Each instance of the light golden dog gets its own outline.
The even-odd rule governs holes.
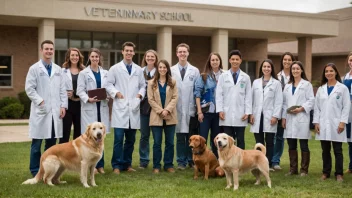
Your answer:
[[[101,158],[104,148],[104,139],[106,135],[105,126],[99,122],[95,122],[87,126],[86,132],[76,139],[67,143],[55,145],[46,150],[41,157],[40,162],[40,167],[39,171],[34,178],[27,180],[21,184],[37,184],[42,178],[45,183],[51,186],[55,184],[66,183],[65,181],[59,181],[62,174],[66,169],[74,171],[80,172],[80,179],[84,187],[90,187],[87,182],[88,170],[90,173],[90,181],[92,186],[96,186],[94,175],[94,170],[97,163]]]
[[[271,188],[271,180],[269,176],[269,165],[268,160],[265,155],[266,153],[266,149],[263,144],[258,143],[255,145],[254,150],[243,150],[234,145],[234,139],[230,136],[224,133],[220,133],[215,137],[214,142],[218,149],[219,161],[220,166],[225,172],[227,183],[226,190],[232,186],[231,178],[233,177],[234,186],[234,190],[237,190],[239,186],[238,178],[240,174],[250,171],[256,177],[256,181],[255,185],[260,185],[260,175],[263,174],[267,181],[268,188]],[[262,151],[257,150],[258,148]]]
[[[189,140],[189,145],[192,149],[193,156],[193,160],[195,164],[194,169],[194,179],[198,179],[198,173],[199,171],[203,173],[204,175],[204,179],[207,180],[209,176],[213,177],[218,176],[224,176],[224,172],[221,168],[217,159],[213,152],[207,147],[205,138],[201,136],[197,135],[192,135]]]

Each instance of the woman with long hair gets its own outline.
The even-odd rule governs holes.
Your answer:
[[[274,170],[281,170],[280,163],[280,159],[283,153],[284,147],[284,140],[283,136],[284,130],[282,126],[281,120],[279,118],[277,127],[277,131],[274,138],[274,149],[272,161],[272,166]],[[288,52],[285,52],[281,57],[280,63],[281,65],[280,71],[277,75],[278,78],[277,78],[280,82],[283,90],[290,79],[290,67],[292,63],[295,59],[292,53]]]
[[[202,137],[208,140],[209,130],[211,130],[210,137],[210,143],[212,150],[216,157],[218,157],[217,149],[212,140],[220,133],[219,118],[219,113],[216,113],[215,105],[215,95],[217,83],[218,80],[223,71],[222,60],[220,54],[213,52],[209,54],[209,55],[204,68],[204,72],[196,79],[194,91],[194,95],[196,99],[197,110],[198,120],[200,123],[199,132]]]
[[[277,130],[277,125],[278,121],[281,117],[281,113],[283,100],[281,84],[277,79],[274,69],[274,63],[269,59],[265,59],[262,63],[259,70],[260,77],[253,82],[252,91],[252,96],[253,100],[252,111],[253,113],[250,117],[250,123],[251,125],[250,132],[254,133],[256,143],[260,143],[266,146],[267,150],[266,155],[268,159],[269,163],[269,167],[272,168],[272,161],[274,141],[274,137]]]
[[[149,103],[152,109],[150,115],[150,123],[154,140],[153,149],[153,173],[158,174],[161,168],[160,162],[162,158],[162,151],[161,147],[162,143],[162,131],[164,130],[165,137],[164,162],[164,170],[171,173],[175,172],[173,164],[174,158],[174,143],[175,129],[177,122],[178,124],[176,106],[178,99],[178,90],[176,85],[176,81],[171,77],[171,72],[169,63],[165,60],[159,60],[157,70],[153,79],[148,82],[148,91],[147,91]]]
[[[283,91],[283,105],[282,122],[282,126],[285,130],[284,132],[284,136],[287,140],[289,148],[290,169],[287,175],[291,175],[298,174],[298,162],[297,141],[298,139],[300,143],[301,153],[301,163],[300,176],[307,176],[310,162],[310,151],[308,145],[308,140],[311,139],[310,126],[310,112],[314,106],[314,96],[312,84],[308,81],[304,69],[303,64],[299,61],[295,61],[291,64],[290,77],[290,81],[285,87]]]
[[[316,136],[316,140],[321,140],[322,155],[323,163],[322,180],[325,180],[330,177],[332,163],[330,150],[332,144],[335,156],[335,176],[337,181],[342,182],[343,180],[343,160],[342,143],[347,141],[346,131],[345,126],[348,122],[348,118],[351,104],[349,91],[347,87],[341,83],[341,79],[338,71],[334,63],[328,63],[323,69],[321,85],[316,94],[313,123],[315,124]]]
[[[350,161],[349,162],[348,168],[346,171],[346,173],[352,173],[352,139],[351,130],[352,112],[352,108],[350,108],[348,123],[346,126],[346,132],[348,144],[349,158]],[[350,70],[349,71],[342,79],[342,83],[346,85],[349,91],[351,103],[352,101],[351,89],[352,87],[352,52],[350,52],[347,57],[346,63],[346,67]]]
[[[149,151],[150,145],[149,147],[150,127],[149,125],[151,108],[148,102],[148,98],[146,93],[146,97],[144,97],[140,104],[140,125],[141,123],[140,130],[141,133],[139,149],[140,159],[140,164],[139,168],[143,169],[147,167],[149,163],[149,157],[150,149]],[[145,51],[141,65],[146,83],[146,91],[147,89],[148,81],[152,79],[157,69],[158,57],[157,52],[154,50],[150,50]]]
[[[81,135],[81,126],[80,122],[81,118],[81,110],[80,99],[77,93],[77,84],[78,76],[79,72],[83,70],[85,67],[83,64],[83,56],[80,51],[76,48],[69,48],[66,53],[65,57],[65,61],[62,66],[62,69],[65,75],[66,83],[66,87],[68,99],[68,108],[65,115],[63,119],[63,137],[59,139],[59,143],[63,143],[68,142],[70,138],[71,127],[73,123],[73,139],[75,139]]]
[[[109,109],[108,104],[108,98],[104,100],[99,100],[95,97],[89,97],[87,93],[89,90],[93,90],[99,88],[104,88],[106,84],[107,80],[108,71],[103,69],[103,58],[100,51],[96,48],[92,48],[89,53],[89,59],[87,64],[87,68],[80,72],[78,77],[78,81],[77,94],[81,100],[81,130],[83,134],[87,126],[91,123],[96,121],[101,122],[105,125],[107,134],[110,132]],[[101,160],[97,163],[96,168],[98,173],[104,174],[104,152]]]

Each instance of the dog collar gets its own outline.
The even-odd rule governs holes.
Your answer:
[[[194,155],[199,155],[203,154],[205,150],[201,150],[203,151],[193,152]]]

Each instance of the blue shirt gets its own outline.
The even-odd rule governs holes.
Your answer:
[[[296,88],[296,86],[295,88],[292,84],[292,95],[294,95]]]
[[[183,68],[185,68],[183,69],[187,70],[188,63],[183,67],[178,63],[178,67],[180,71],[180,73]]]
[[[51,62],[48,64],[44,61],[41,59],[43,65],[44,65],[48,72],[49,76],[51,76],[52,64],[52,62]]]
[[[329,86],[331,87],[327,86],[327,91],[329,96],[330,94],[334,88],[334,86]]]
[[[166,89],[167,85],[166,81],[163,87],[160,83],[161,82],[158,82],[159,92],[162,105],[163,108],[165,108],[164,105],[165,107],[166,94]]]
[[[95,72],[92,70],[94,76],[96,80],[96,84],[97,88],[101,88],[101,78],[100,71],[98,68],[98,72]],[[97,108],[97,112],[98,122],[101,122],[100,106],[100,102],[96,102]]]

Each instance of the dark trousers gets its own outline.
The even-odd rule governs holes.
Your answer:
[[[69,142],[70,138],[71,130],[72,123],[74,128],[73,131],[73,139],[75,139],[81,135],[81,127],[80,120],[81,118],[80,101],[76,101],[68,100],[68,110],[67,110],[64,118],[63,119],[63,136],[59,141],[60,145],[62,143]]]
[[[245,148],[245,136],[244,131],[245,133],[245,127],[240,127],[224,126],[224,132],[230,136],[233,137],[236,142],[237,146],[238,147],[244,150]]]
[[[179,166],[187,167],[186,166],[188,162],[189,166],[193,166],[194,163],[192,157],[192,151],[190,147],[189,146],[189,138],[193,135],[198,135],[199,133],[199,123],[197,118],[195,117],[190,117],[189,133],[176,133],[176,151],[178,167]]]
[[[330,176],[330,175],[332,167],[332,160],[330,151],[331,149],[331,144],[332,144],[335,157],[335,176],[338,175],[343,175],[343,159],[342,142],[338,142],[328,141],[321,140],[322,155],[323,163],[323,174],[326,174],[329,178]]]
[[[349,163],[348,168],[350,170],[352,170],[352,142],[348,142],[349,159]],[[347,138],[350,139],[351,137],[351,123],[348,123],[346,126],[346,130]]]
[[[260,120],[260,122],[259,133],[254,133],[255,138],[256,142],[256,143],[260,143],[266,146],[266,156],[268,159],[270,168],[272,165],[272,160],[274,148],[274,139],[275,133],[265,132],[263,132],[263,122],[264,118],[262,113]]]
[[[209,134],[209,130],[211,130],[210,136],[210,140],[209,142],[211,146],[212,150],[212,151],[218,159],[218,155],[217,148],[213,141],[214,141],[215,137],[220,133],[219,118],[219,114],[217,113],[205,113],[204,116],[203,121],[204,122],[200,123],[199,131],[200,135],[201,136],[206,139],[207,142]]]
[[[309,150],[308,143],[308,139],[299,139],[300,144],[301,152],[310,152]],[[297,150],[297,141],[298,139],[287,138],[288,146],[289,146],[289,150]]]
[[[284,137],[283,139],[284,128],[282,128],[281,120],[279,120],[278,123],[277,131],[274,138],[274,148],[272,160],[272,166],[279,165],[280,165],[280,160],[283,153],[284,147]]]
[[[41,150],[41,144],[43,139],[32,139],[30,154],[30,166],[29,168],[32,175],[35,176],[39,170],[40,166]],[[52,119],[52,125],[51,138],[49,139],[45,139],[45,143],[44,152],[52,146],[56,144],[55,131],[54,126],[54,122]]]
[[[149,126],[150,116],[141,114],[140,117],[140,126],[141,124],[140,131],[141,135],[140,137],[139,146],[140,164],[141,167],[147,167],[149,163],[150,159],[149,160],[150,146],[149,141],[151,132],[150,131],[151,127]]]

